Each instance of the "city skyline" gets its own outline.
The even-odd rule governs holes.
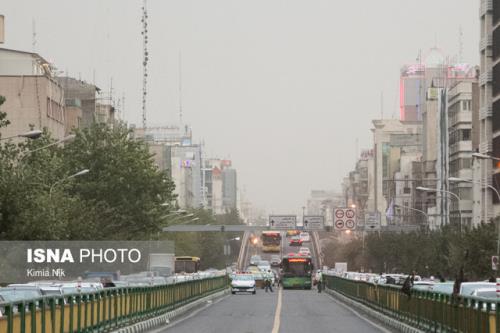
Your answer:
[[[479,24],[477,15],[479,4],[474,2],[456,6],[454,1],[424,2],[403,5],[399,2],[345,4],[339,12],[335,4],[319,1],[304,3],[254,2],[241,7],[227,1],[150,3],[148,5],[150,29],[150,85],[148,101],[148,125],[172,124],[178,121],[178,58],[182,55],[182,83],[184,118],[193,128],[196,140],[207,142],[207,150],[230,157],[239,171],[240,187],[244,187],[252,202],[275,213],[300,212],[311,189],[339,189],[341,181],[356,159],[356,149],[369,148],[372,140],[370,130],[371,120],[381,117],[381,93],[383,93],[384,118],[399,117],[399,69],[405,64],[415,62],[419,52],[438,45],[446,55],[458,57],[460,25],[462,30],[463,60],[474,65],[478,63]],[[140,125],[142,81],[140,2],[90,2],[70,4],[60,1],[42,5],[33,1],[8,1],[4,13],[6,20],[6,41],[3,47],[30,51],[34,49],[69,75],[95,83],[107,91],[112,77],[115,97],[125,96],[125,120]],[[55,10],[66,15],[52,19]],[[424,15],[407,15],[427,9]],[[122,15],[111,15],[119,7]],[[36,34],[33,40],[33,20]]]

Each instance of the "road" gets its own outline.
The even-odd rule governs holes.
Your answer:
[[[339,304],[328,295],[324,293],[318,294],[316,290],[305,291],[301,290],[282,290],[282,303],[278,329],[273,331],[278,298],[278,291],[267,293],[259,289],[256,295],[246,294],[231,295],[208,307],[191,317],[177,323],[173,323],[174,326],[160,332],[191,333],[197,332],[214,333],[247,333],[276,332],[283,333],[308,332],[340,332],[344,333],[375,332],[382,332],[378,328],[363,320],[344,306]]]
[[[272,293],[266,293],[259,288],[256,295],[246,294],[231,295],[220,300],[185,319],[171,324],[174,326],[159,332],[191,333],[196,332],[213,333],[256,333],[267,332],[271,333],[318,332],[340,332],[344,333],[375,332],[389,332],[361,318],[352,311],[334,300],[330,295],[323,293],[319,294],[316,289],[310,290],[276,290]],[[283,237],[282,249],[283,253],[296,252],[298,248],[288,246],[287,238]],[[259,254],[265,259],[269,258],[271,254],[262,254],[258,247],[251,247],[248,255]],[[303,244],[313,250],[311,243]],[[281,302],[279,301],[281,293]]]

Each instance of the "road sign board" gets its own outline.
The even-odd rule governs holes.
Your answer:
[[[303,216],[303,226],[305,230],[319,230],[323,229],[324,225],[324,216]]]
[[[365,229],[368,230],[379,230],[380,228],[380,216],[379,212],[369,212],[365,214]]]
[[[334,209],[334,223],[335,229],[340,231],[343,230],[354,230],[356,227],[356,212],[354,208],[338,208]]]
[[[269,221],[268,225],[270,228],[277,229],[295,229],[296,227],[296,221],[297,219],[295,215],[270,215],[269,217]]]

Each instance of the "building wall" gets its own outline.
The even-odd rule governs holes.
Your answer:
[[[49,69],[46,62],[36,54],[0,48],[0,75],[9,76],[22,76],[43,75],[47,74]]]
[[[222,171],[223,189],[223,206],[225,210],[236,209],[237,205],[237,177],[236,170],[232,169],[225,169]]]
[[[8,127],[1,129],[2,137],[13,136],[30,130],[30,126],[39,129],[47,128],[48,130],[55,139],[60,139],[64,137],[66,132],[65,127],[64,92],[59,84],[49,77],[45,76],[0,76],[0,90],[7,101],[2,106],[2,111],[7,112],[7,117],[11,123]]]
[[[65,135],[69,135],[73,130],[79,128],[81,124],[82,120],[82,110],[80,106],[74,105],[70,106],[66,105],[65,108],[65,115],[66,113],[65,122]]]
[[[374,129],[372,128],[374,145],[374,193],[374,205],[375,211],[378,211],[381,216],[381,225],[384,226],[388,224],[388,222],[385,214],[392,198],[390,195],[386,197],[389,188],[394,186],[393,178],[395,172],[400,171],[396,169],[398,163],[394,160],[399,158],[399,153],[395,152],[387,154],[391,151],[390,141],[393,134],[416,134],[421,132],[422,126],[420,122],[403,122],[393,119],[385,119],[383,120],[373,120]]]
[[[493,33],[493,10],[499,6],[498,1],[490,1],[480,0],[480,75],[479,80],[480,94],[480,137],[479,152],[485,154],[493,154],[492,118],[493,113],[492,108],[492,79]],[[484,222],[488,221],[493,217],[492,200],[491,190],[483,186],[479,200],[481,208],[480,213],[480,220]],[[492,166],[491,161],[481,160],[479,163],[481,182],[483,183],[492,184]]]
[[[75,79],[70,77],[58,77],[56,79],[63,88],[65,92],[66,105],[70,105],[72,100],[79,100],[80,105],[82,110],[82,114],[81,127],[87,127],[91,125],[95,120],[96,104],[96,92],[97,88],[93,85],[80,80]]]
[[[472,161],[473,146],[472,144],[473,136],[472,129],[473,107],[473,90],[476,83],[471,81],[461,81],[451,86],[448,92],[448,105],[447,109],[449,125],[449,162],[450,166],[449,173],[450,177],[454,177],[469,180],[473,180]],[[468,182],[450,182],[450,191],[454,193],[461,199],[459,203],[454,200],[450,201],[450,222],[455,224],[460,223],[458,220],[461,216],[463,224],[468,226],[472,225],[473,195],[472,183]]]

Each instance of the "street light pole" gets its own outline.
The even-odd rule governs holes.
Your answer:
[[[43,132],[40,130],[32,130],[27,132],[12,136],[3,138],[0,138],[0,141],[6,140],[14,138],[22,137],[23,138],[35,139],[39,138],[42,134]]]
[[[460,224],[460,233],[462,233],[462,213],[460,207],[460,200],[459,196],[452,192],[446,190],[442,190],[424,187],[416,187],[416,190],[427,192],[436,192],[449,194],[454,197],[457,201],[458,205],[459,218]]]
[[[59,140],[44,146],[37,148],[33,150],[28,151],[23,154],[19,160],[18,164],[19,163],[27,156],[33,153],[59,144],[73,139],[77,136],[72,134],[73,135],[69,135]]]
[[[53,197],[52,196],[52,192],[53,190],[56,186],[57,185],[67,180],[84,175],[90,172],[90,170],[88,169],[84,169],[76,173],[61,179],[57,181],[50,187],[49,194],[49,198]]]
[[[489,184],[485,183],[483,183],[480,181],[476,181],[469,179],[464,179],[455,177],[451,177],[450,176],[449,181],[456,182],[466,182],[476,184],[483,186],[485,185],[489,188],[494,191],[500,203],[500,194],[498,190],[493,186]],[[497,256],[500,256],[500,226],[498,220],[497,220],[495,224],[497,233]]]
[[[427,221],[427,225],[429,229],[430,228],[430,224],[429,215],[425,212],[422,210],[407,206],[395,204],[393,205],[398,207],[405,208],[406,208],[410,210],[418,212],[424,215]]]

